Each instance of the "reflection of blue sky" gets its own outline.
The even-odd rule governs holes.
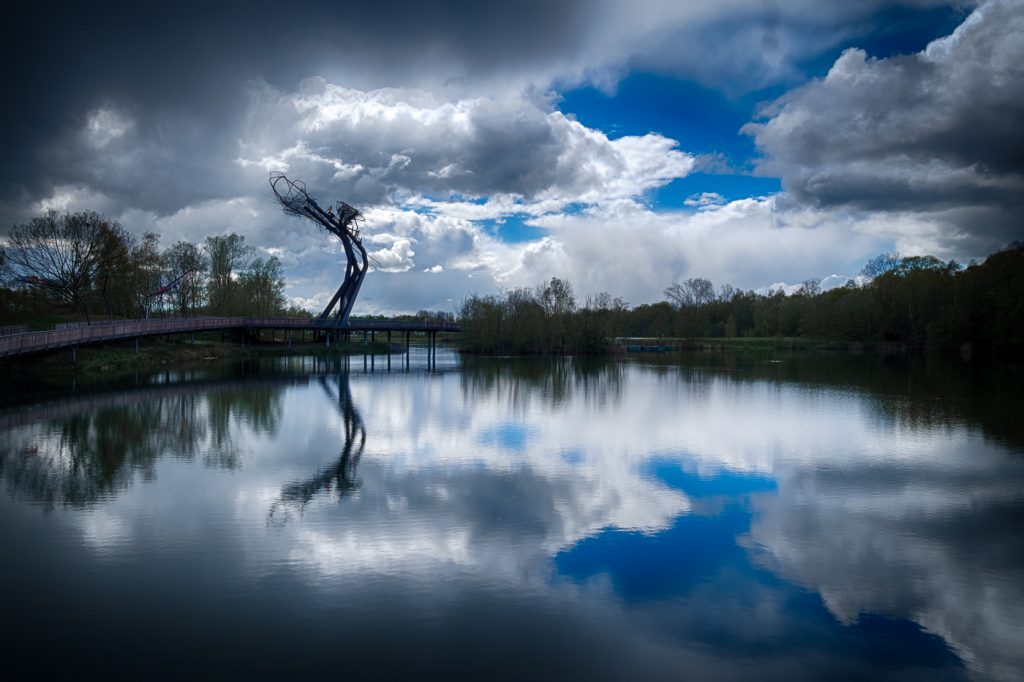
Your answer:
[[[865,659],[885,670],[917,666],[937,670],[961,667],[942,638],[930,633],[911,621],[867,614],[847,626],[837,622],[816,593],[803,590],[756,565],[743,545],[753,519],[748,497],[752,494],[773,494],[777,487],[769,477],[724,471],[706,477],[685,471],[686,458],[675,460],[665,457],[648,462],[649,473],[664,483],[687,493],[698,507],[702,499],[724,501],[711,515],[688,514],[679,516],[668,530],[652,533],[609,529],[583,540],[554,557],[559,575],[581,582],[607,577],[618,597],[635,609],[654,609],[668,633],[721,650],[724,657],[738,650],[752,656],[793,650],[809,657],[816,648],[835,658]],[[777,628],[752,637],[733,621],[738,612],[754,619],[762,604],[775,604]],[[698,626],[689,621],[694,618],[704,619]],[[687,613],[683,617],[665,610]],[[730,614],[723,619],[719,610]]]
[[[723,469],[710,475],[702,475],[687,469],[687,463],[692,467],[692,459],[684,456],[677,458],[662,456],[650,460],[646,463],[645,472],[663,483],[684,493],[693,498],[726,495],[734,496],[749,493],[776,490],[775,481],[770,477],[754,473],[737,472]]]
[[[475,383],[464,374],[353,374],[347,381],[368,435],[352,493],[326,488],[286,525],[268,525],[268,511],[288,483],[307,478],[335,463],[344,444],[345,427],[336,398],[339,378],[281,385],[272,425],[232,416],[227,426],[240,463],[234,469],[212,468],[173,453],[88,510],[15,508],[60,543],[47,550],[109,577],[111,593],[119,579],[159,594],[147,573],[170,563],[201,591],[176,595],[191,604],[213,590],[268,599],[261,585],[287,585],[288,596],[311,608],[317,602],[345,609],[350,617],[386,629],[412,612],[425,624],[456,617],[453,604],[473,612],[461,595],[476,594],[487,618],[504,618],[535,629],[556,611],[565,626],[558,637],[588,622],[610,634],[608,657],[641,661],[655,641],[677,665],[737,665],[736,677],[753,679],[838,666],[868,676],[893,667],[948,666],[954,653],[995,678],[1012,679],[1020,667],[1023,570],[1006,544],[1024,488],[1024,462],[964,424],[902,422],[857,392],[629,365],[621,375],[564,373],[564,386],[551,373],[528,379]],[[47,442],[48,424],[35,422],[2,433],[9,443]],[[64,564],[36,566],[42,577],[58,575]]]
[[[521,424],[509,423],[497,425],[481,432],[478,437],[478,442],[485,445],[495,445],[506,450],[521,451],[527,444],[530,434],[529,428]]]

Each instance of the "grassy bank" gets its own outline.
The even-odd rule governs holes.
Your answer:
[[[800,337],[713,337],[709,338],[633,338],[621,341],[624,348],[633,345],[656,346],[666,346],[676,350],[685,350],[776,351],[834,351],[851,352],[872,351],[893,352],[902,350],[900,344],[875,344],[869,346],[865,344]]]
[[[2,362],[0,366],[5,374],[15,377],[26,375],[44,378],[48,376],[113,376],[121,373],[152,370],[171,367],[186,368],[208,363],[257,359],[263,357],[310,355],[322,356],[400,353],[404,348],[382,342],[368,343],[332,343],[329,348],[323,343],[293,343],[289,345],[282,342],[221,341],[218,335],[197,336],[194,341],[188,337],[166,339],[154,337],[139,339],[137,348],[134,340],[81,346],[74,350],[64,349],[43,354],[15,357]]]

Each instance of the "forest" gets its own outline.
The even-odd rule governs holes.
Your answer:
[[[606,353],[619,338],[695,339],[761,337],[793,337],[823,341],[835,346],[894,347],[911,352],[970,353],[1003,358],[1024,356],[1024,245],[1015,244],[967,267],[930,256],[881,255],[868,262],[862,270],[864,285],[849,281],[843,287],[822,291],[818,280],[808,280],[789,296],[781,289],[761,294],[724,285],[718,288],[704,278],[693,278],[667,286],[663,302],[632,306],[606,292],[577,303],[571,283],[555,278],[534,288],[516,288],[494,295],[472,295],[464,301],[459,312],[464,348],[473,353]]]
[[[275,256],[261,257],[239,234],[212,235],[199,244],[181,240],[162,249],[158,233],[147,232],[140,238],[112,219],[91,211],[63,212],[52,210],[12,228],[6,245],[0,246],[0,325],[39,329],[63,321],[91,321],[165,316],[226,315],[266,316],[283,314],[308,315],[305,311],[287,308],[284,293],[285,283],[280,262]]]

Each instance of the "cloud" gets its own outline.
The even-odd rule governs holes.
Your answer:
[[[0,174],[0,202],[14,207],[26,194],[34,202],[57,185],[83,183],[96,157],[68,142],[89,123],[106,154],[120,142],[134,142],[137,157],[149,157],[147,206],[165,212],[181,208],[184,197],[211,199],[224,189],[211,181],[211,172],[233,157],[238,134],[255,122],[248,110],[250,83],[263,82],[282,92],[295,91],[303,80],[317,76],[367,93],[388,88],[427,90],[447,101],[527,95],[542,100],[552,91],[589,83],[611,89],[622,75],[637,69],[697,79],[713,88],[740,91],[799,78],[797,65],[881,21],[876,14],[892,4],[923,8],[954,4],[952,0],[870,1],[854,3],[823,3],[807,0],[771,4],[760,0],[706,0],[684,3],[656,0],[639,3],[523,0],[476,3],[386,1],[380,2],[305,2],[302,12],[282,12],[278,5],[257,1],[240,13],[234,6],[183,2],[174,10],[112,3],[101,7],[64,7],[56,14],[44,3],[26,3],[9,12],[3,40],[12,53],[26,55],[25,63],[7,76],[8,105],[0,113],[0,130],[15,131],[5,142],[5,165]],[[137,203],[146,186],[141,182],[121,198]],[[238,186],[227,181],[229,194],[238,194]],[[499,162],[515,165],[516,154]],[[444,165],[429,170],[444,175]]]
[[[635,196],[691,172],[695,158],[677,149],[675,141],[657,134],[623,137],[613,140],[554,109],[546,102],[519,95],[499,99],[479,97],[449,101],[422,90],[397,87],[363,92],[315,78],[304,81],[298,92],[283,93],[264,85],[253,86],[251,126],[240,141],[239,166],[264,174],[275,167],[305,179],[309,186],[329,188],[360,204],[394,201],[470,219],[492,218],[517,212],[539,213],[560,210],[572,203],[590,204],[617,198]]]
[[[531,285],[554,274],[571,280],[581,295],[607,290],[635,304],[661,300],[663,289],[674,281],[695,276],[707,277],[717,285],[728,283],[748,290],[795,274],[802,279],[836,271],[857,271],[868,257],[882,249],[888,238],[872,234],[864,229],[871,224],[852,216],[840,218],[818,210],[790,206],[775,197],[739,200],[720,206],[708,206],[699,211],[655,212],[630,201],[569,215],[548,216],[531,222],[551,231],[547,239],[528,244],[511,268],[496,277],[507,285]],[[838,253],[834,244],[842,240],[845,249]]]
[[[367,214],[366,242],[387,264],[364,289],[359,302],[378,312],[441,307],[473,290],[534,283],[554,275],[570,277],[582,291],[607,290],[635,302],[657,300],[667,281],[697,274],[750,287],[836,272],[856,272],[870,248],[962,258],[987,254],[996,234],[1007,234],[1017,209],[998,201],[944,204],[924,214],[909,207],[869,208],[847,200],[822,201],[791,180],[802,172],[797,160],[781,170],[792,192],[766,203],[726,204],[711,191],[687,199],[706,219],[670,212],[655,216],[645,205],[659,188],[698,169],[724,166],[714,153],[700,161],[668,136],[657,133],[615,137],[556,110],[558,92],[585,83],[611,90],[624,74],[639,69],[690,79],[733,93],[800,78],[798,64],[869,29],[893,2],[820,3],[803,0],[778,5],[755,0],[680,3],[654,0],[637,7],[614,2],[431,4],[429,12],[401,3],[312,3],[301,14],[256,6],[246,13],[204,6],[199,27],[186,9],[170,15],[158,8],[133,9],[133,31],[123,31],[123,12],[115,8],[69,8],[46,22],[48,50],[28,50],[43,40],[30,29],[41,24],[36,5],[20,7],[7,25],[29,28],[10,42],[13,50],[33,55],[30,66],[10,75],[13,106],[0,111],[0,125],[12,134],[0,176],[0,212],[4,229],[46,206],[97,209],[120,219],[129,230],[160,230],[166,244],[232,230],[245,234],[249,244],[281,254],[291,297],[316,302],[337,287],[340,254],[331,239],[301,221],[281,215],[268,196],[267,172],[281,168],[305,182],[324,203],[343,198]],[[518,245],[502,242],[500,221],[514,217],[536,231],[536,238]],[[933,177],[970,183],[980,171],[964,166]],[[942,0],[895,3],[918,9],[946,5]],[[872,74],[890,62],[865,60],[859,68]],[[827,239],[844,243],[843,253],[826,255]],[[789,158],[762,146],[772,164]],[[996,182],[986,189],[994,198],[1007,194]],[[835,166],[852,177],[858,163]],[[1001,73],[1016,79],[1010,58]]]
[[[1022,473],[1019,463],[958,438],[944,445],[949,461],[916,461],[911,476],[905,464],[885,461],[847,461],[831,466],[820,465],[795,470],[783,477],[779,496],[764,500],[749,535],[761,563],[780,576],[821,594],[825,606],[842,624],[856,624],[861,614],[878,613],[916,621],[929,631],[942,637],[971,668],[979,670],[989,679],[1016,680],[1024,661],[1017,643],[1024,637],[1024,608],[1017,585],[1023,576],[1018,558],[1006,553],[1004,532],[1015,524],[1020,501],[1020,491],[1009,483]]]
[[[682,203],[687,206],[701,208],[720,205],[726,203],[725,198],[720,194],[716,192],[703,192],[691,195]]]
[[[956,252],[983,256],[1019,236],[1024,207],[1024,90],[1024,8],[1017,2],[994,0],[979,7],[953,34],[935,41],[920,53],[874,60],[861,49],[847,49],[824,77],[787,94],[764,109],[765,120],[744,126],[766,158],[760,164],[761,173],[780,176],[793,199],[820,207],[870,212],[913,213],[926,217],[938,234],[930,240],[940,253]]]
[[[374,251],[368,254],[375,268],[384,272],[404,272],[410,270],[414,266],[413,257],[415,253],[411,247],[411,242],[407,239],[398,239],[393,244],[391,248]]]

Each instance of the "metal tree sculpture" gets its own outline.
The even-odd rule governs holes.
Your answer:
[[[270,178],[270,183],[275,196],[286,214],[302,216],[312,220],[338,237],[342,242],[347,260],[344,281],[320,316],[319,320],[327,320],[336,306],[338,310],[332,314],[339,323],[347,322],[353,305],[369,266],[369,258],[362,244],[357,223],[363,219],[359,211],[344,202],[338,201],[335,207],[329,207],[325,212],[307,191],[303,182],[290,180],[282,173],[273,173]]]

